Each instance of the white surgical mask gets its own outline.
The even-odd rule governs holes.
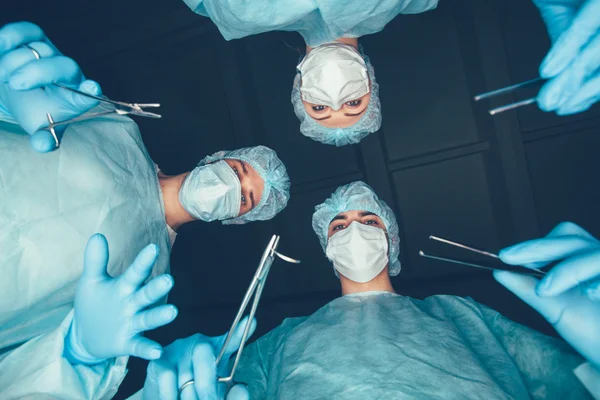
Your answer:
[[[338,272],[354,282],[363,283],[370,281],[378,275],[385,267],[388,263],[388,241],[383,230],[374,226],[365,225],[355,221],[342,231],[336,233],[329,239],[326,251],[326,255],[333,263],[335,268]]]
[[[211,164],[197,167],[185,178],[179,193],[179,200],[183,207],[188,212],[195,218],[208,222],[216,220],[222,220],[237,217],[240,211],[241,199],[241,184],[239,179],[233,170],[225,161],[222,160]]]
[[[366,64],[362,56],[352,46],[340,43],[329,43],[317,47],[311,50],[297,67],[302,79],[300,90],[303,100],[316,105],[326,105],[338,111],[344,103],[360,98],[370,91]]]

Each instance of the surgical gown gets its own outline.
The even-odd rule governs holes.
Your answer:
[[[386,292],[369,292],[337,298],[308,317],[286,319],[281,325],[245,349],[236,374],[236,381],[248,383],[252,400],[271,399],[342,399],[346,400],[395,399],[589,399],[590,395],[572,371],[585,361],[563,341],[549,337],[507,319],[498,313],[469,299],[443,295],[429,297],[422,301]]]
[[[238,39],[251,35],[272,31],[295,31],[301,34],[309,46],[314,47],[342,37],[354,38],[379,32],[394,18],[399,14],[413,14],[425,12],[436,7],[438,0],[325,0],[183,0],[194,13],[210,18],[226,40]]]
[[[107,399],[113,397],[126,373],[127,357],[112,359],[95,366],[72,365],[62,356],[64,339],[71,321],[75,288],[83,267],[83,253],[88,239],[96,232],[104,234],[108,240],[110,255],[108,271],[113,276],[121,274],[144,246],[152,242],[160,247],[160,256],[153,269],[152,277],[169,271],[169,237],[166,228],[162,197],[154,166],[145,148],[137,125],[129,118],[115,115],[73,124],[66,129],[60,149],[49,154],[40,154],[31,149],[28,136],[16,125],[0,121],[0,399],[32,398],[87,399]]]

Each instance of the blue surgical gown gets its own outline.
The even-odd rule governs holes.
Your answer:
[[[252,400],[271,399],[328,399],[360,400],[379,399],[589,399],[590,395],[572,371],[583,363],[583,359],[562,340],[549,337],[507,319],[495,311],[468,299],[445,295],[433,296],[422,301],[386,292],[368,292],[355,295],[347,295],[334,300],[308,317],[286,319],[281,325],[245,349],[236,373],[236,381],[248,383]]]
[[[154,165],[145,148],[137,125],[129,118],[115,115],[73,124],[67,128],[60,148],[53,153],[41,154],[31,149],[28,135],[16,126],[0,121],[0,399],[34,398],[83,399],[109,399],[115,394],[126,372],[127,357],[112,359],[94,366],[72,365],[62,356],[64,339],[71,321],[75,288],[83,266],[83,252],[88,239],[95,233],[103,233],[108,240],[110,253],[108,272],[114,276],[121,274],[143,247],[154,242],[160,247],[160,256],[151,275],[156,276],[169,270],[169,237],[166,228],[162,197]]]
[[[344,37],[354,38],[379,32],[394,18],[399,14],[413,14],[425,12],[436,7],[439,0],[269,0],[184,0],[188,7],[197,14],[210,18],[226,40],[237,39],[256,34],[273,31],[294,31],[301,34],[309,46],[314,47]]]

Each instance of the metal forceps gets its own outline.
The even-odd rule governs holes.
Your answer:
[[[155,108],[160,107],[160,103],[145,103],[147,104],[122,102],[112,100],[104,96],[96,96],[74,89],[58,83],[53,83],[52,85],[59,88],[70,91],[79,95],[97,100],[104,104],[108,104],[114,107],[105,111],[94,113],[90,113],[74,118],[65,121],[55,122],[49,113],[46,114],[49,125],[45,129],[51,133],[55,141],[57,149],[60,145],[55,128],[58,126],[94,118],[104,115],[115,113],[121,115],[125,115],[129,114],[134,115],[152,118],[161,118],[160,114],[145,111],[144,108]],[[40,55],[32,46],[24,45],[32,51],[36,59],[41,59]]]
[[[475,101],[479,101],[485,99],[494,97],[509,93],[514,91],[540,83],[546,81],[542,78],[536,78],[523,82],[519,83],[503,88],[477,95],[474,98]],[[535,103],[536,101],[536,97],[532,97],[527,99],[515,102],[507,105],[494,108],[489,110],[489,115],[494,115],[510,110]]]
[[[216,366],[220,363],[236,329],[242,318],[245,311],[254,295],[249,316],[230,374],[226,377],[219,377],[217,382],[226,383],[229,387],[234,383],[233,378],[247,340],[252,321],[255,315],[270,268],[276,257],[290,263],[298,264],[302,261],[291,258],[276,251],[281,237],[277,235],[273,235],[261,258],[259,265],[247,290],[233,322],[227,335],[216,361]],[[195,384],[193,379],[184,383],[179,390],[180,395],[185,387]]]
[[[506,264],[499,266],[483,265],[454,259],[426,254],[420,249],[419,255],[426,258],[477,268],[489,270],[503,270],[515,272],[523,274],[536,276],[540,277],[544,276],[547,272],[534,268],[528,268],[520,266],[514,266]],[[435,236],[429,236],[429,239],[476,253],[482,255],[493,258],[500,262],[498,255],[482,250],[477,249],[472,247]]]

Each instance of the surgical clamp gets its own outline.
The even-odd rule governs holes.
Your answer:
[[[299,264],[301,261],[291,258],[276,251],[281,237],[277,235],[273,235],[261,258],[259,265],[255,273],[247,290],[218,356],[216,359],[216,365],[219,365],[223,357],[235,331],[253,295],[254,297],[247,323],[244,330],[239,347],[230,374],[226,377],[218,377],[218,383],[225,383],[230,387],[233,383],[234,375],[246,343],[251,325],[255,315],[270,268],[274,261],[276,256],[285,261],[290,263]],[[193,379],[186,382],[179,388],[179,394],[188,386],[193,385],[194,381]]]
[[[46,114],[49,125],[43,129],[50,131],[55,141],[56,147],[59,147],[60,143],[54,127],[80,121],[86,120],[113,113],[121,115],[125,115],[129,114],[134,115],[152,118],[161,118],[161,115],[143,110],[145,108],[155,108],[160,107],[160,103],[148,103],[144,104],[138,103],[129,103],[111,100],[105,96],[97,96],[74,89],[58,83],[53,83],[52,85],[59,88],[70,91],[79,95],[98,100],[99,102],[112,105],[115,108],[101,112],[87,114],[64,121],[55,122],[49,113]],[[38,60],[42,57],[35,49],[28,45],[23,46],[30,49]]]
[[[427,254],[420,249],[419,255],[425,258],[468,266],[471,267],[489,270],[506,270],[523,274],[531,275],[541,277],[547,273],[539,269],[519,266],[514,266],[505,264],[505,267],[499,267],[479,264],[432,255]],[[429,239],[456,247],[489,257],[493,258],[499,261],[498,255],[482,250],[477,249],[472,247],[435,236],[429,236]]]
[[[542,78],[536,78],[530,80],[492,91],[477,95],[474,98],[475,101],[479,101],[485,99],[494,97],[509,93],[520,89],[540,83],[546,81]],[[536,101],[536,97],[532,97],[527,99],[515,102],[507,105],[494,108],[489,110],[489,115],[495,115],[499,113],[535,103]]]

